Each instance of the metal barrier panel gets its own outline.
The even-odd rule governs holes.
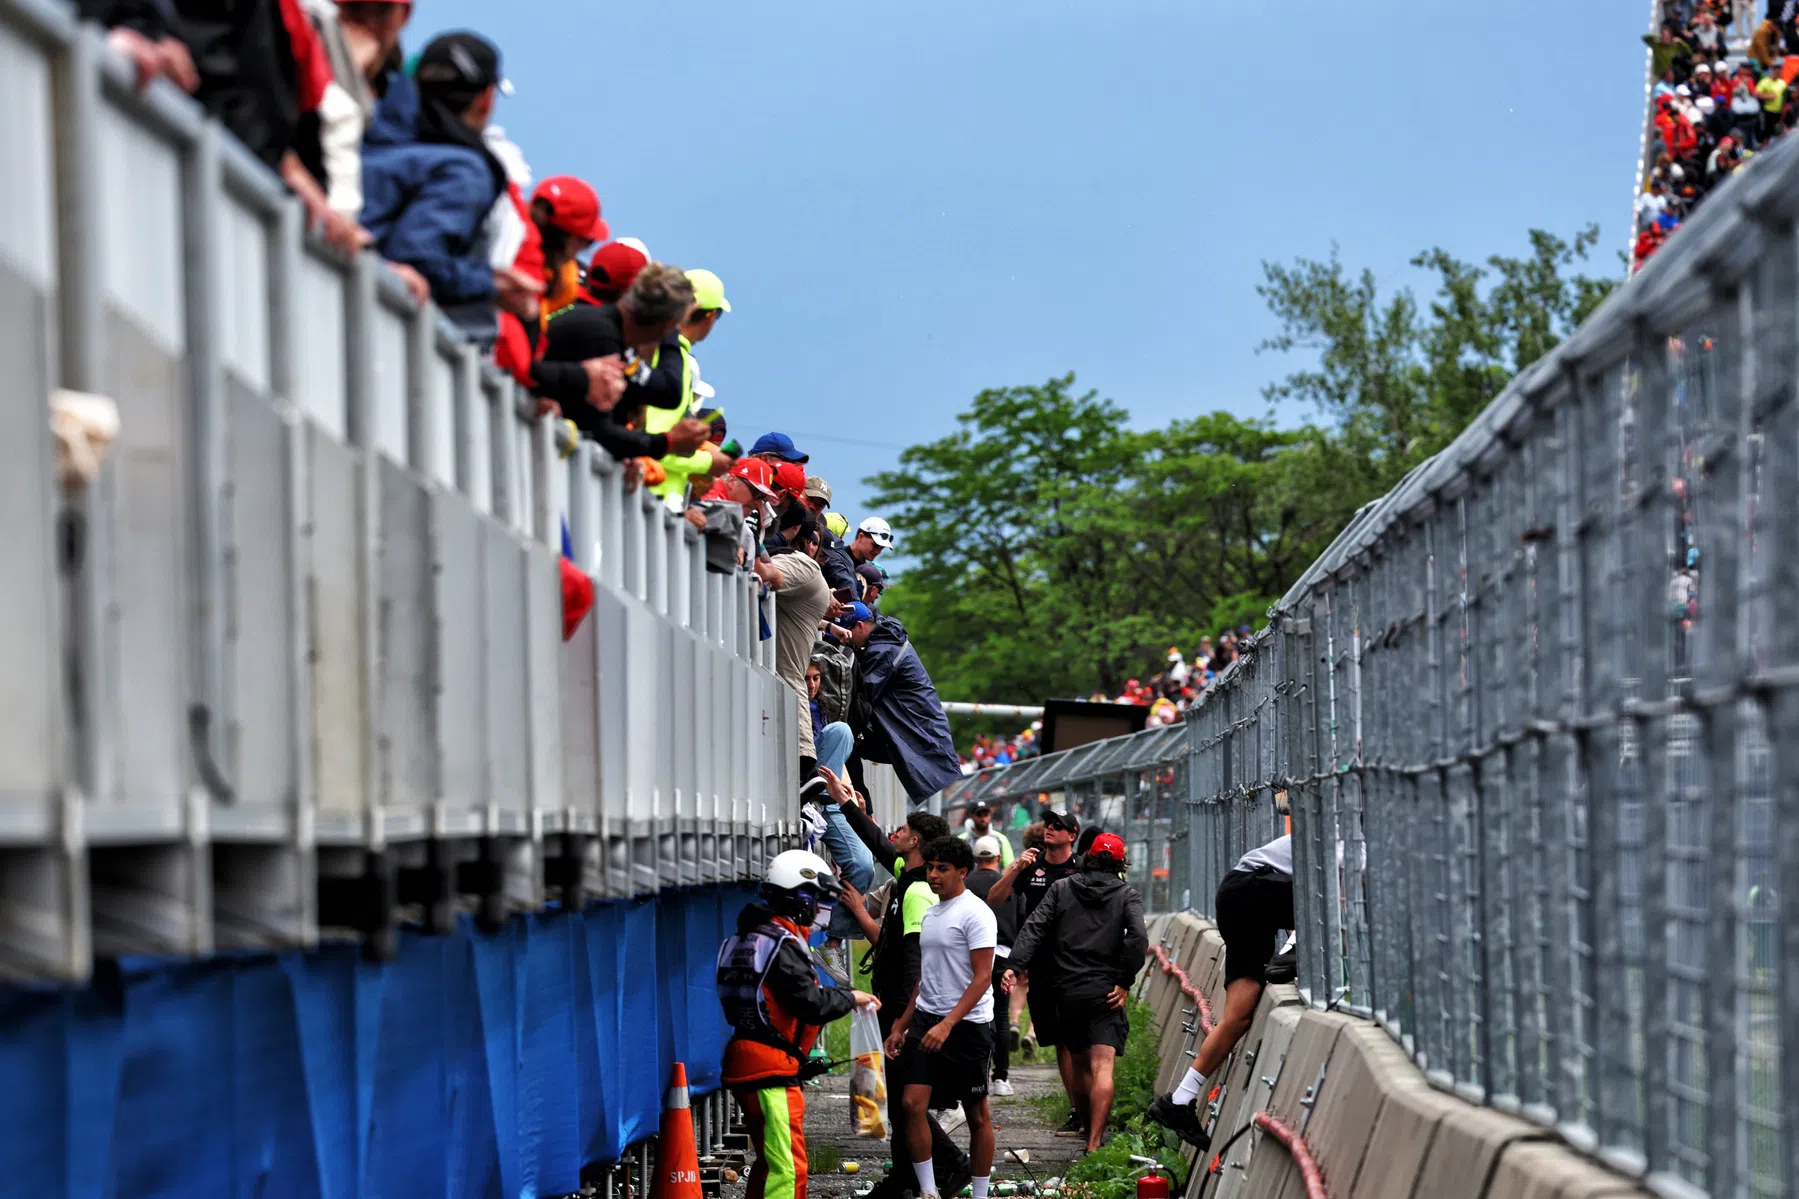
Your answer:
[[[216,946],[311,946],[323,926],[391,954],[403,918],[442,932],[462,904],[484,921],[602,887],[624,896],[665,885],[743,877],[792,836],[797,805],[790,692],[772,676],[756,582],[707,574],[700,537],[645,494],[626,490],[617,464],[570,440],[369,254],[348,263],[303,236],[300,208],[278,180],[174,88],[137,89],[130,68],[54,2],[0,0],[0,305],[14,369],[4,402],[10,529],[0,603],[9,722],[0,739],[0,973],[80,980],[97,954],[202,954]],[[121,432],[93,485],[57,495],[46,402],[57,385],[105,395],[119,404]],[[573,642],[563,645],[560,546],[566,526],[572,557],[609,586]]]
[[[1283,805],[1292,815],[1300,986],[1307,1001],[1372,1015],[1438,1085],[1523,1116],[1667,1194],[1799,1195],[1799,808],[1799,625],[1784,616],[1799,582],[1799,527],[1790,510],[1799,488],[1798,147],[1781,143],[1720,189],[1677,239],[1564,346],[1525,372],[1452,446],[1365,509],[1271,611],[1269,624],[1188,717],[1184,813],[1169,836],[1173,888],[1201,913],[1238,854],[1278,833]],[[1111,816],[1108,754],[1084,749],[1046,759],[1034,778]],[[1008,791],[1003,767],[959,784],[955,794],[999,799]],[[1129,810],[1119,818],[1136,847],[1146,829]]]
[[[46,400],[61,376],[56,316],[60,287],[55,249],[59,232],[54,191],[52,66],[48,47],[0,13],[0,104],[11,115],[0,127],[0,352],[9,366],[0,394],[0,508],[15,518],[0,552],[0,697],[8,716],[0,733],[0,973],[78,977],[89,967],[83,848],[67,826],[79,818],[67,768],[69,746],[63,719],[65,696],[61,654],[64,624],[55,535],[59,518]]]

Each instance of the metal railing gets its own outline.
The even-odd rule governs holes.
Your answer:
[[[707,573],[700,536],[587,444],[577,445],[368,253],[350,263],[303,236],[300,209],[276,179],[185,97],[162,84],[140,96],[99,35],[51,0],[0,0],[0,344],[8,364],[0,410],[7,535],[0,548],[0,975],[83,979],[96,955],[311,945],[324,926],[390,943],[398,909],[443,928],[460,901],[490,919],[560,901],[755,876],[766,853],[796,842],[797,697],[772,674],[771,609],[751,576]],[[122,431],[97,482],[75,494],[57,488],[45,402],[56,387],[108,395],[119,404]],[[576,561],[597,580],[595,610],[564,644],[558,555],[566,527]]]
[[[1799,594],[1799,150],[1783,142],[1717,191],[1686,230],[1564,346],[1527,370],[1454,444],[1363,511],[1271,611],[1269,623],[1186,722],[1189,794],[1177,891],[1209,913],[1217,881],[1244,849],[1274,837],[1292,814],[1301,990],[1316,1006],[1336,1002],[1379,1020],[1438,1084],[1536,1121],[1667,1195],[1799,1196],[1799,626],[1793,597]],[[965,780],[964,794],[1033,789],[1055,777],[1046,760]]]
[[[1020,831],[1006,820],[1014,806],[1023,804],[1034,820],[1040,803],[1075,814],[1084,822],[1118,833],[1126,843],[1132,880],[1150,913],[1183,910],[1184,869],[1177,846],[1186,833],[1176,814],[1188,796],[1188,735],[1182,725],[1155,728],[1001,766],[967,776],[944,790],[942,808],[957,827],[962,813],[981,800],[996,808],[996,823],[1021,849]]]

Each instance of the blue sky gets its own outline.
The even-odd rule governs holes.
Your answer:
[[[1602,226],[1601,270],[1619,273],[1641,129],[1647,6],[1638,0],[1366,0],[1362,3],[1170,0],[735,0],[419,0],[407,50],[444,28],[474,28],[498,43],[516,90],[497,118],[524,147],[538,176],[574,172],[596,183],[614,234],[642,237],[659,259],[718,271],[736,308],[699,354],[738,437],[784,428],[810,453],[852,521],[864,514],[862,477],[892,465],[900,447],[951,432],[955,415],[981,387],[1034,383],[1070,370],[1147,425],[1212,409],[1262,415],[1261,387],[1291,366],[1254,348],[1273,328],[1254,290],[1262,261],[1327,255],[1334,241],[1352,267],[1371,266],[1384,285],[1415,281],[1406,260],[1433,244],[1467,258],[1520,251],[1532,225],[1567,235],[1590,221]]]

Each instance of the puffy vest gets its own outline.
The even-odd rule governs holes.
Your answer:
[[[790,941],[804,950],[806,943],[782,924],[771,920],[746,934],[733,935],[722,944],[717,958],[715,982],[723,1013],[735,1031],[725,1053],[723,1079],[729,1085],[796,1076],[800,1066],[799,1057],[809,1054],[821,1031],[817,1025],[806,1025],[787,1012],[767,986],[767,977],[782,943]]]

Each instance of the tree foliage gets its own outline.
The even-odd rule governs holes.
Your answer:
[[[1192,646],[1200,634],[1258,619],[1359,508],[1453,438],[1522,369],[1567,336],[1607,295],[1613,282],[1572,273],[1598,238],[1590,227],[1570,241],[1532,230],[1529,255],[1474,266],[1435,248],[1412,261],[1435,276],[1436,292],[1423,305],[1405,288],[1384,297],[1370,271],[1349,274],[1338,257],[1265,265],[1260,292],[1279,328],[1263,349],[1302,356],[1305,364],[1264,390],[1271,403],[1297,402],[1314,412],[1318,423],[1286,428],[1221,412],[1178,419],[1161,429],[1134,430],[1125,409],[1065,376],[1039,385],[989,389],[978,394],[950,436],[904,450],[896,469],[873,476],[874,500],[902,533],[909,565],[882,603],[904,621],[946,698],[1023,703],[1118,688],[1126,678],[1156,669],[1168,645]]]

